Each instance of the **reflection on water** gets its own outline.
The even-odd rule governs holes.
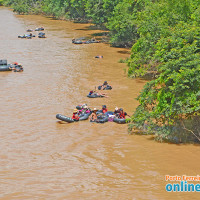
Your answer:
[[[72,124],[58,123],[55,116],[58,112],[71,117],[73,108],[80,103],[86,103],[91,107],[99,108],[106,103],[109,110],[113,110],[115,106],[122,107],[131,115],[138,104],[135,99],[141,90],[145,82],[141,80],[129,80],[124,73],[125,64],[118,63],[118,59],[128,57],[127,50],[112,48],[104,44],[73,45],[70,38],[86,37],[99,32],[95,30],[87,30],[88,24],[74,24],[70,22],[58,21],[38,16],[15,16],[10,9],[0,7],[0,53],[1,59],[6,59],[10,62],[16,61],[22,63],[25,69],[23,73],[5,72],[0,72],[0,97],[1,101],[0,108],[0,145],[1,149],[0,156],[0,199],[92,199],[198,199],[198,194],[169,193],[165,192],[164,174],[175,175],[195,175],[199,173],[199,167],[200,162],[198,158],[199,147],[191,145],[182,146],[156,143],[148,136],[131,136],[127,134],[127,126],[113,123],[101,124],[93,124],[86,121]],[[99,99],[90,99],[86,98],[87,92],[100,84],[106,79],[113,87],[113,91],[106,91],[111,98]],[[18,39],[17,36],[24,33],[27,28],[36,28],[44,25],[47,39],[34,38],[30,40]],[[103,55],[104,59],[94,59],[95,55]]]

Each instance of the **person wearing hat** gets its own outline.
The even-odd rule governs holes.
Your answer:
[[[97,120],[97,116],[96,112],[99,111],[95,108],[94,108],[92,113],[89,118],[90,120],[90,122],[96,122]]]
[[[114,113],[116,115],[120,113],[119,109],[117,108],[119,107],[116,107]]]
[[[106,105],[102,105],[102,112],[105,113],[108,111]]]
[[[78,114],[78,110],[76,109],[74,109],[72,119],[75,121],[79,121],[80,116],[79,118]]]

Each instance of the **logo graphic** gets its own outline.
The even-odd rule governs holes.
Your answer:
[[[198,183],[195,184],[190,182],[198,182],[200,181],[200,177],[199,175],[195,176],[186,176],[188,175],[176,176],[178,175],[174,176],[166,175],[165,177],[165,181],[175,182],[179,181],[179,183],[170,183],[166,184],[165,188],[167,192],[200,192],[200,184]]]

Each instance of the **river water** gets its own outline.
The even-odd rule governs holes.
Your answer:
[[[115,106],[122,107],[131,115],[138,104],[135,99],[146,81],[128,79],[125,74],[126,65],[117,62],[121,58],[126,58],[128,54],[126,49],[113,48],[106,44],[73,45],[70,39],[90,35],[101,31],[90,29],[88,24],[79,24],[47,18],[40,16],[17,16],[8,8],[0,7],[0,59],[7,59],[10,63],[16,61],[21,63],[24,67],[24,73],[0,72],[0,113],[0,199],[27,199],[68,199],[72,200],[77,199],[114,199],[118,200],[159,199],[199,199],[198,193],[166,193],[165,188],[165,175],[197,175],[199,171],[200,161],[199,157],[200,147],[192,145],[178,145],[155,142],[151,136],[127,135],[127,125],[119,125],[114,123],[98,124],[91,123],[87,121],[73,124],[59,123],[55,116],[58,112],[70,117],[75,106],[81,103],[86,103],[93,108],[106,104],[109,110],[113,110]],[[113,87],[113,91],[108,91],[109,98],[95,99],[86,98],[87,92],[100,84],[106,79]],[[26,39],[18,39],[17,36],[24,33],[26,29],[39,27],[44,25],[47,39],[34,38],[30,40]],[[94,59],[95,55],[103,55],[104,59]]]

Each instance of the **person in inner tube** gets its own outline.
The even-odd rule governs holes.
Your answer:
[[[97,116],[96,112],[99,111],[95,108],[94,108],[92,113],[89,118],[90,120],[90,122],[96,122],[97,120]]]
[[[108,111],[106,105],[102,105],[102,112],[105,113]]]
[[[79,114],[86,113],[87,114],[91,112],[91,111],[87,105],[86,104],[82,106],[84,107],[80,110],[79,110],[78,114],[81,115]]]
[[[116,106],[114,113],[116,115],[118,115],[120,112],[119,108],[117,107]]]
[[[89,95],[95,95],[99,96],[106,97],[106,98],[110,96],[106,96],[106,94],[104,93],[99,93],[94,90],[91,90],[89,93]]]
[[[103,90],[108,86],[108,82],[106,81],[105,80],[102,86],[101,85],[101,90]]]
[[[124,109],[121,108],[119,109],[118,118],[123,119],[125,119],[127,115],[127,113],[122,110]]]
[[[100,55],[96,55],[98,56],[95,56],[95,58],[99,58],[102,59],[104,57]]]
[[[79,118],[78,114],[78,110],[76,109],[74,109],[72,119],[75,121],[79,121],[80,116]]]
[[[14,69],[13,67],[14,72],[19,72],[23,71],[23,68],[21,64],[20,63],[17,65],[15,65]]]
[[[18,64],[19,63],[15,62],[11,65],[12,66],[8,68],[11,70],[15,70],[15,68]]]

